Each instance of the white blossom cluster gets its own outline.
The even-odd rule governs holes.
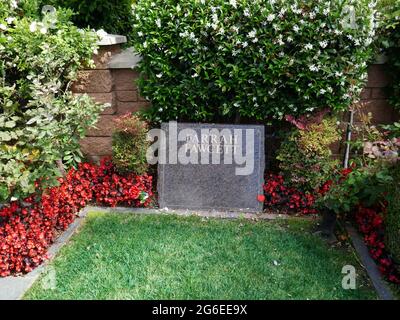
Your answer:
[[[243,114],[258,118],[272,117],[279,118],[290,112],[304,113],[328,106],[339,110],[348,106],[359,94],[366,78],[367,61],[372,54],[371,45],[374,39],[377,25],[375,19],[375,2],[365,0],[349,0],[345,6],[338,0],[189,0],[178,4],[171,0],[138,0],[134,10],[135,47],[142,55],[152,57],[144,60],[148,80],[142,82],[144,92],[155,102],[170,101],[165,97],[158,97],[160,86],[176,85],[178,78],[185,84],[179,99],[193,103],[193,98],[187,98],[191,89],[189,82],[193,87],[193,95],[200,97],[194,107],[203,108],[199,105],[214,105],[206,99],[216,99],[225,110],[244,109]],[[211,98],[210,87],[216,90],[216,96]],[[203,94],[199,88],[201,80],[205,89]],[[166,104],[160,108],[165,112],[170,109]],[[175,95],[179,91],[170,89]]]

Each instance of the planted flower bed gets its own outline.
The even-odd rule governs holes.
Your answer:
[[[103,159],[100,165],[85,163],[79,165],[78,169],[71,169],[65,177],[59,179],[59,186],[43,190],[43,196],[38,200],[36,195],[30,196],[20,203],[14,202],[0,209],[0,276],[4,277],[13,274],[26,273],[31,271],[45,260],[48,247],[52,244],[60,231],[66,230],[73,221],[80,210],[90,203],[94,203],[106,206],[127,205],[137,207],[145,207],[150,204],[152,197],[152,177],[146,174],[140,176],[132,174],[122,176],[117,173],[110,159]]]

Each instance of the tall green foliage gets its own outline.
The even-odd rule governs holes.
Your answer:
[[[381,0],[380,5],[380,10],[382,15],[381,20],[382,20],[381,24],[379,41],[388,59],[387,64],[388,68],[387,69],[392,78],[392,83],[390,89],[390,102],[396,109],[400,110],[400,2],[397,0]]]
[[[76,79],[78,69],[85,65],[89,66],[93,64],[92,57],[98,39],[96,34],[78,29],[68,21],[68,14],[60,10],[57,15],[45,15],[41,21],[28,17],[23,17],[24,11],[15,0],[7,0],[0,3],[0,202],[21,198],[35,191],[35,187],[53,185],[60,174],[59,168],[63,165],[71,165],[80,161],[79,139],[83,136],[87,127],[94,124],[103,106],[95,104],[87,95],[75,96],[69,91],[70,83]]]
[[[85,28],[88,27],[96,29],[103,29],[109,33],[125,35],[129,35],[132,29],[133,19],[132,10],[131,6],[134,0],[40,0],[42,5],[49,4],[59,8],[65,8],[73,10],[76,14],[72,17],[72,21],[79,27]]]
[[[393,178],[393,182],[388,186],[387,190],[386,199],[388,204],[387,211],[387,216],[385,221],[386,229],[386,243],[390,251],[397,262],[400,263],[400,164],[398,164],[392,168],[390,173]]]

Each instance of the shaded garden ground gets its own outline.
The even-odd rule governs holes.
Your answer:
[[[56,288],[52,290],[43,288],[44,279],[39,280],[26,295],[25,299],[377,299],[375,294],[350,248],[333,248],[317,236],[311,234],[313,221],[295,218],[287,220],[252,222],[243,219],[223,220],[189,217],[118,214],[91,212],[82,228],[62,250],[52,263],[56,273]],[[358,274],[356,290],[343,290],[341,284],[343,276],[341,272],[343,265],[355,265]]]

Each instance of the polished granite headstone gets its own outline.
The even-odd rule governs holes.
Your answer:
[[[263,204],[258,200],[258,195],[263,194],[264,171],[265,163],[264,140],[264,126],[256,125],[204,124],[171,122],[162,124],[161,129],[165,132],[164,145],[166,158],[158,166],[158,188],[160,208],[210,210],[240,210],[252,212],[261,212]]]

